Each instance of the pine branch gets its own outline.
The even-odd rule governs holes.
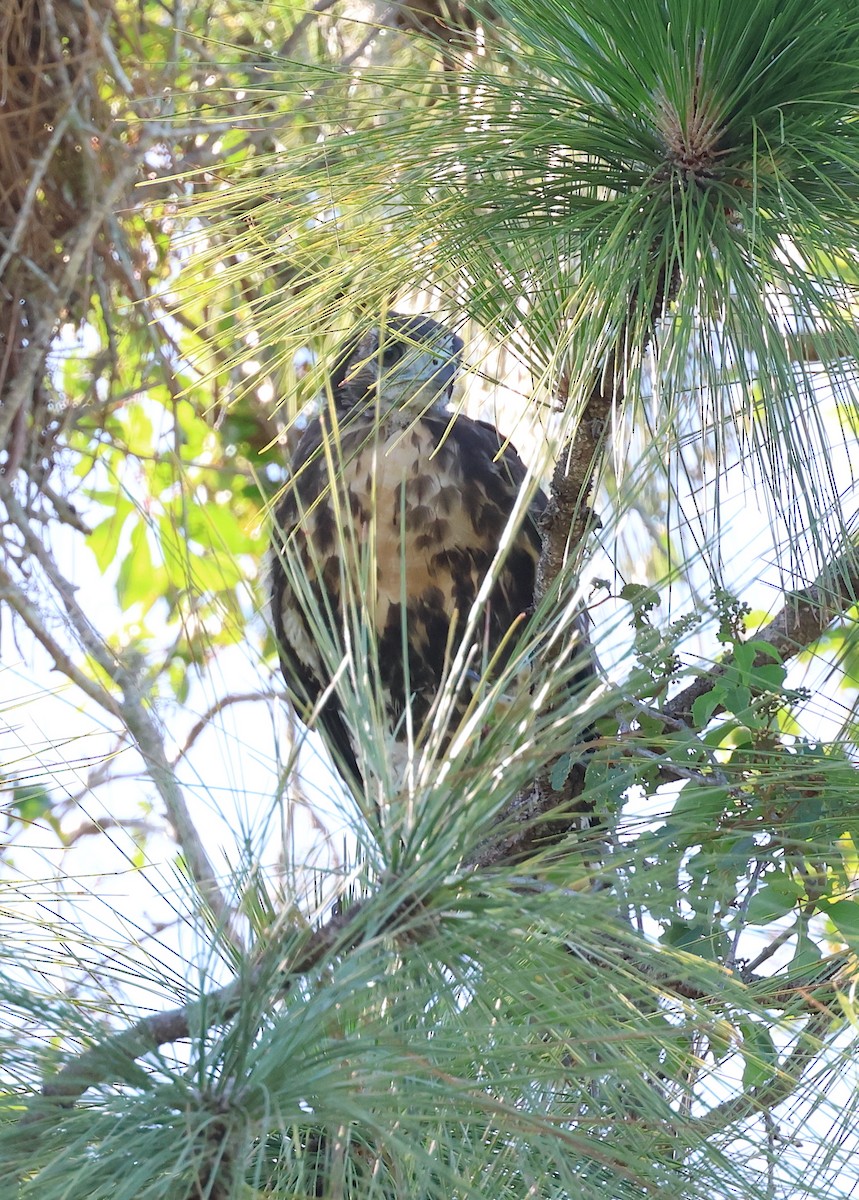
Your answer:
[[[640,289],[629,296],[626,316],[602,367],[596,374],[573,436],[561,454],[553,472],[548,503],[541,521],[543,544],[535,589],[535,606],[541,603],[560,574],[572,548],[581,547],[587,534],[590,517],[589,501],[598,479],[606,445],[609,421],[614,408],[623,406],[629,369],[634,359],[642,360],[652,338],[655,325],[675,296],[680,282],[678,268],[662,266],[656,278],[652,293],[643,300]],[[569,373],[563,372],[556,388],[557,399],[566,407],[571,388]]]
[[[162,1046],[226,1022],[238,1013],[245,995],[252,993],[272,970],[269,958],[252,966],[241,978],[184,1006],[146,1017],[72,1059],[43,1086],[40,1099],[33,1102],[22,1119],[27,1124],[43,1121],[51,1111],[71,1106],[89,1087],[125,1077],[136,1060],[156,1051]],[[770,977],[748,981],[760,1007],[812,1013],[812,1020],[833,1020],[829,1005],[855,965],[851,952],[831,955],[814,975],[783,983]],[[348,953],[369,936],[378,936],[379,928],[366,929],[366,912],[377,895],[338,913],[294,946],[292,957],[277,963],[278,977],[283,980],[280,992],[287,991],[294,979],[314,969],[328,956]],[[650,967],[639,967],[660,992],[698,1003],[725,1006],[725,992],[708,993],[668,974],[658,979]],[[421,907],[419,899],[408,898],[393,906],[383,906],[389,928]],[[730,1102],[730,1119],[735,1121],[740,1102],[755,1108],[755,1094]],[[419,937],[419,924],[409,923],[409,941]],[[515,880],[527,889],[531,880]],[[429,923],[427,929],[434,936],[435,926]]]
[[[538,607],[561,578],[568,557],[584,544],[591,519],[590,499],[600,475],[612,411],[624,403],[631,364],[644,357],[657,321],[665,312],[679,286],[679,268],[660,267],[652,293],[644,301],[640,287],[628,297],[625,321],[621,324],[601,370],[597,371],[574,433],[554,468],[547,505],[541,519],[542,550],[537,567],[534,603]],[[576,805],[585,788],[585,770],[580,763],[573,766],[559,791],[550,784],[551,761],[537,780],[529,796],[518,798],[519,815],[530,827],[534,818],[562,806],[569,812],[588,811],[588,804]],[[566,371],[560,378],[557,390],[558,398],[566,408],[572,383]],[[562,830],[569,828],[569,816],[559,825]]]
[[[583,410],[576,433],[559,458],[552,476],[548,503],[541,519],[542,551],[538,564],[535,591],[535,607],[541,603],[562,571],[570,550],[581,545],[586,537],[589,513],[588,500],[594,488],[606,442],[606,434],[613,405],[621,399],[618,393],[619,381],[613,360],[594,384]],[[564,375],[559,382],[557,393],[559,401],[566,404],[570,382]]]
[[[42,1087],[41,1098],[50,1102],[51,1108],[68,1107],[89,1088],[124,1075],[135,1061],[165,1045],[227,1021],[239,1011],[244,996],[253,991],[271,970],[271,961],[267,959],[251,967],[241,978],[186,1005],[148,1016],[87,1050],[69,1062]],[[290,987],[290,978],[306,973],[334,952],[345,953],[359,943],[366,932],[361,921],[368,902],[356,903],[333,917],[296,946],[292,960],[278,963],[278,975],[284,979],[282,992]],[[25,1123],[38,1122],[47,1115],[47,1106],[34,1104],[23,1117]],[[393,917],[403,912],[400,905]]]

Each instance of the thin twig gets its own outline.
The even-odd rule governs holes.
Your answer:
[[[806,1026],[798,1036],[795,1047],[775,1070],[772,1080],[749,1090],[720,1104],[699,1119],[698,1126],[701,1138],[709,1138],[715,1133],[771,1110],[788,1098],[800,1084],[805,1073],[818,1057],[826,1033],[832,1025],[832,1014],[827,1010],[813,1013],[808,1019]]]
[[[114,818],[105,816],[97,819],[83,822],[74,829],[61,835],[63,846],[66,850],[85,838],[93,836],[99,836],[111,830],[132,831],[141,834],[148,834],[155,835],[158,831],[152,823],[140,818]]]
[[[194,725],[189,733],[182,746],[171,761],[174,768],[182,758],[186,756],[212,719],[228,707],[236,704],[276,700],[288,700],[285,690],[271,690],[230,694],[222,697],[206,710]]]
[[[47,480],[43,479],[32,480],[32,487],[36,489],[40,495],[50,501],[53,511],[52,518],[71,527],[85,536],[89,536],[92,530],[85,522],[72,503],[67,498],[56,492]]]
[[[757,889],[757,885],[766,865],[763,858],[759,858],[755,864],[742,901],[737,911],[736,918],[736,927],[724,964],[727,969],[733,971],[737,962],[739,943],[745,927],[745,921],[752,898]]]
[[[77,227],[77,233],[66,257],[66,266],[58,282],[50,309],[35,326],[29,337],[28,345],[14,376],[6,390],[0,406],[0,446],[4,446],[16,415],[31,393],[36,379],[44,367],[45,359],[63,310],[77,285],[84,262],[105,219],[139,170],[139,157],[145,145],[136,146],[137,154],[120,170],[107,187],[104,194]]]
[[[75,587],[63,576],[50,553],[33,530],[26,514],[8,483],[0,481],[0,494],[28,552],[39,564],[63,604],[68,623],[78,637],[83,648],[120,690],[121,698],[115,697],[80,671],[45,628],[40,614],[4,568],[0,568],[0,597],[7,598],[31,631],[52,655],[57,666],[91,698],[123,722],[132,736],[161,798],[186,860],[191,877],[220,927],[229,931],[232,923],[232,911],[217,883],[217,877],[189,811],[181,788],[166,754],[161,729],[145,705],[146,695],[138,677],[105,642],[77,601]]]
[[[796,935],[796,927],[791,925],[772,937],[771,939],[755,958],[744,967],[742,974],[744,978],[749,978],[765,962],[769,959],[789,940]]]

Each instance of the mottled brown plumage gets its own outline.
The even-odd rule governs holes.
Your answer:
[[[430,318],[389,315],[383,329],[374,329],[338,356],[331,378],[332,403],[306,429],[292,462],[292,480],[276,515],[273,614],[285,680],[305,717],[318,704],[333,675],[331,665],[320,651],[301,596],[309,592],[341,648],[352,639],[343,592],[352,588],[363,619],[376,628],[379,673],[388,724],[398,742],[405,737],[403,717],[410,698],[413,731],[417,737],[436,697],[451,653],[458,647],[471,606],[495,556],[527,471],[518,455],[491,424],[446,412],[461,347],[459,339]],[[491,659],[511,627],[531,606],[540,544],[537,521],[546,499],[538,492],[514,538],[493,587],[479,634],[482,653]],[[354,743],[333,689],[318,714],[318,721],[344,775],[359,778]],[[371,580],[359,581],[362,563],[375,562]]]

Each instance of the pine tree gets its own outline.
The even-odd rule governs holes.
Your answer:
[[[81,27],[73,1],[18,0],[0,30],[16,120],[36,91],[52,104],[0,243],[8,258],[3,499],[7,548],[0,597],[115,739],[80,787],[41,758],[9,752],[2,987],[0,1173],[23,1200],[347,1197],[847,1196],[856,1187],[852,977],[857,781],[852,761],[856,562],[850,457],[855,440],[858,5],[807,0],[656,0],[399,7],[362,24],[347,12],[120,5]],[[460,729],[449,737],[453,695],[443,694],[404,788],[387,768],[372,644],[355,600],[353,654],[329,665],[372,770],[352,795],[319,765],[298,717],[282,728],[275,794],[251,799],[242,788],[259,746],[242,745],[233,788],[193,774],[195,743],[223,746],[234,707],[261,703],[283,721],[273,642],[252,616],[267,603],[259,565],[286,453],[344,330],[403,304],[458,324],[470,358],[463,406],[493,414],[550,492],[535,605],[504,668],[484,675]],[[128,619],[108,635],[66,560],[64,540],[89,545]],[[256,639],[270,687],[217,689],[234,646]],[[605,677],[582,691],[571,649],[583,601]],[[95,876],[119,866],[139,882],[118,902]],[[58,362],[75,320],[99,349]],[[177,923],[153,931],[143,910],[157,892]],[[95,832],[113,839],[86,864],[76,852]],[[29,235],[52,217],[50,247]]]

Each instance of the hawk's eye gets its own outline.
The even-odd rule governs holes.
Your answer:
[[[390,344],[384,347],[382,355],[382,360],[383,366],[392,366],[402,355],[402,347],[395,344]]]

